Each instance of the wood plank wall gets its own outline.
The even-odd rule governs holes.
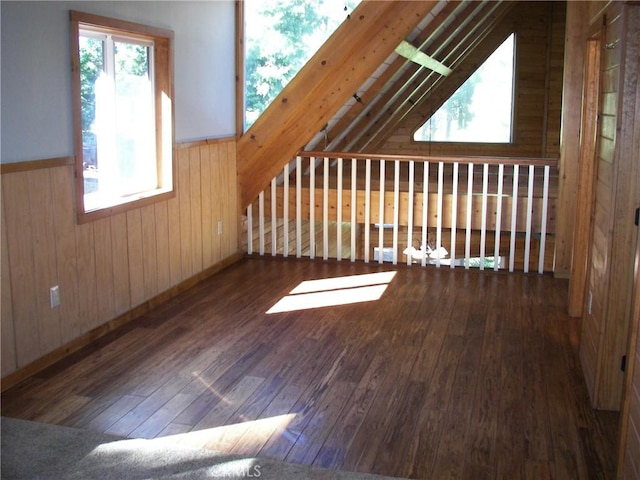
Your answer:
[[[124,314],[237,255],[239,220],[235,138],[179,145],[177,152],[177,195],[171,199],[82,225],[76,223],[73,189],[73,166],[68,162],[51,167],[49,162],[30,162],[27,169],[5,164],[2,175],[2,236],[1,240],[2,282],[2,374],[3,378]],[[50,308],[49,288],[59,285],[61,301],[59,308]],[[222,233],[218,234],[218,221],[222,221]]]
[[[587,286],[587,307],[584,314],[580,355],[593,405],[598,408],[620,410],[624,375],[620,368],[622,356],[626,353],[632,296],[634,239],[637,232],[633,222],[634,210],[640,202],[640,189],[638,182],[640,172],[635,115],[638,101],[637,80],[639,76],[637,22],[630,24],[629,8],[635,8],[620,2],[611,2],[604,12],[606,21],[601,61],[601,71],[600,123],[598,127],[597,176],[595,191],[595,210]],[[601,24],[603,17],[597,16],[591,23],[596,27]]]
[[[517,32],[516,105],[515,109],[514,142],[509,144],[430,143],[413,141],[413,132],[426,121],[435,109],[431,104],[440,105],[452,92],[443,86],[435,91],[431,100],[412,112],[382,147],[382,152],[424,155],[463,155],[471,152],[475,155],[485,155],[556,158],[559,154],[560,128],[566,6],[563,2],[519,2],[500,23],[486,40],[486,48],[491,47],[488,56],[512,30]],[[465,78],[478,68],[477,56],[463,63],[459,68]]]

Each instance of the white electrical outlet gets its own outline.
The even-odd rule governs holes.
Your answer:
[[[60,304],[60,299],[59,286],[57,285],[50,288],[50,306],[51,308],[55,308],[59,306]]]
[[[221,220],[220,219],[217,223],[217,233],[218,235],[222,235],[223,231],[223,221]]]

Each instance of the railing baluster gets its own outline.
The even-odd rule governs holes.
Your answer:
[[[421,265],[433,264],[440,268],[447,261],[451,269],[463,263],[465,268],[478,265],[481,270],[486,269],[485,262],[493,258],[493,269],[508,268],[511,273],[515,270],[516,251],[521,245],[517,238],[522,231],[524,239],[524,272],[528,272],[535,262],[531,255],[536,246],[532,244],[540,233],[537,272],[545,273],[547,223],[550,205],[549,193],[552,161],[536,159],[524,163],[529,167],[525,208],[519,201],[520,167],[513,160],[508,164],[513,167],[513,186],[505,185],[505,164],[498,158],[484,157],[481,189],[474,190],[481,179],[474,178],[474,157],[467,157],[466,228],[458,217],[464,207],[461,203],[460,164],[455,158],[437,157],[437,178],[432,189],[430,185],[429,158],[399,158],[386,159],[355,154],[351,159],[350,198],[345,199],[344,156],[319,152],[306,152],[295,157],[295,168],[290,161],[246,211],[247,234],[246,253],[264,255],[269,247],[271,256],[284,255],[306,256],[313,260],[321,252],[318,243],[322,242],[322,259],[332,257],[342,262],[345,249],[349,247],[351,262],[357,261],[363,244],[365,263],[371,263],[371,252],[379,252],[378,263],[392,262],[395,266],[404,250],[404,237],[400,238],[400,228],[406,228],[407,265],[418,263],[414,248],[414,229],[421,224],[421,248],[424,253],[430,246],[433,254],[422,256]],[[511,196],[511,211],[508,267],[501,260],[507,253],[502,244],[503,230],[504,201]],[[415,165],[418,160],[423,164],[422,219],[416,217],[416,179]],[[497,166],[497,182],[490,190],[496,189],[496,204],[489,203],[489,184],[493,165]],[[379,190],[372,193],[372,161],[379,161]],[[364,192],[358,192],[358,160],[364,160]],[[393,200],[386,183],[388,163],[393,161]],[[322,160],[322,194],[316,191],[316,171]],[[466,229],[464,255],[458,247],[458,230]],[[476,240],[477,229],[479,234],[479,258],[472,257],[472,245]],[[401,183],[405,160],[408,165],[408,187]],[[493,220],[495,221],[493,250],[487,243]],[[364,242],[358,243],[358,226],[364,221]],[[440,248],[449,248],[449,260],[442,260]],[[436,204],[429,209],[430,190],[434,190]],[[378,239],[372,243],[371,233],[375,224],[378,228]],[[386,225],[390,235],[386,249],[393,253],[385,257]],[[387,216],[386,194],[389,193],[389,209],[393,208],[392,218]],[[303,227],[309,234],[308,248],[303,244]],[[371,211],[375,198],[379,199],[377,215]],[[343,231],[350,219],[350,240]],[[538,188],[535,181],[544,174],[542,189]],[[304,205],[308,200],[309,206],[308,216],[303,217]],[[344,212],[347,200],[351,202],[350,215]],[[309,162],[308,181],[305,168],[307,157]],[[336,228],[335,236],[330,233],[334,220]],[[271,225],[271,236],[267,235],[268,221]],[[270,195],[270,203],[265,205],[266,195]],[[267,217],[265,208],[270,208],[271,214]],[[481,218],[474,217],[476,207]],[[538,199],[543,209],[538,213]],[[316,218],[321,208],[323,218]],[[541,232],[533,230],[539,223]]]
[[[250,204],[247,208],[247,252],[249,255],[253,254],[253,221],[252,216],[253,204]]]
[[[485,264],[486,235],[487,210],[488,188],[488,164],[485,163],[483,169],[483,185],[482,196],[481,219],[481,227],[480,250],[480,270],[484,270]]]
[[[271,255],[276,257],[277,251],[277,210],[276,187],[276,178],[273,178],[271,182],[271,247]]]
[[[513,175],[512,200],[511,223],[510,241],[509,264],[509,271],[514,273],[515,263],[517,225],[517,215],[519,188],[519,165],[513,165]]]
[[[284,242],[283,251],[283,256],[288,258],[289,248],[289,163],[286,163],[284,167],[283,176],[283,223],[284,232],[283,244]]]
[[[451,229],[450,252],[450,268],[455,268],[456,248],[457,207],[459,168],[459,163],[455,162],[453,165],[452,192],[451,217]]]
[[[474,164],[470,163],[468,164],[467,185],[466,220],[465,245],[465,270],[470,268],[471,233],[472,208],[473,192],[473,170]]]
[[[545,249],[546,245],[546,229],[548,209],[548,198],[550,166],[545,166],[544,170],[543,193],[541,219],[540,245],[539,258],[538,273],[542,274],[544,271]]]
[[[323,259],[328,260],[329,240],[328,214],[329,206],[329,161],[328,157],[324,157],[323,162],[323,232]]]
[[[409,161],[408,164],[409,171],[408,190],[408,202],[407,225],[407,246],[408,252],[406,261],[408,266],[413,264],[411,252],[411,248],[413,245],[412,237],[413,233],[414,198],[414,187],[415,165],[415,161]]]
[[[525,243],[524,272],[528,274],[529,270],[530,251],[531,235],[532,210],[535,166],[531,165],[529,168],[527,197],[526,226]]]
[[[337,202],[336,206],[337,210],[336,224],[337,228],[336,237],[336,257],[338,261],[342,261],[342,220],[343,214],[342,210],[343,198],[343,159],[338,157],[337,168]]]
[[[384,232],[384,228],[385,190],[385,160],[380,160],[380,173],[379,196],[379,216],[378,223],[379,227],[378,236],[378,263],[382,264],[384,260],[383,255]]]
[[[400,171],[399,160],[394,160],[394,205],[393,228],[393,263],[395,266],[398,262],[398,255],[399,213],[399,190],[400,176],[399,178]]]
[[[259,254],[263,256],[265,253],[265,235],[264,202],[264,190],[259,195]]]
[[[371,218],[371,160],[367,158],[365,161],[365,222],[365,232],[364,259],[365,263],[369,263],[370,259],[370,240]]]
[[[310,182],[309,193],[310,198],[309,201],[309,232],[310,254],[310,259],[315,259],[315,253],[316,242],[315,235],[315,165],[316,161],[315,157],[310,157],[309,166],[310,171],[309,174],[309,184]]]
[[[350,257],[352,262],[356,262],[356,231],[357,219],[356,215],[357,211],[357,160],[352,158],[351,185],[351,218],[350,231],[351,235],[350,252]]]
[[[429,182],[429,162],[423,162],[423,192],[422,215],[422,239],[421,250],[422,254],[421,265],[426,267],[426,251],[428,239],[428,204]]]
[[[302,160],[300,156],[296,156],[296,161],[296,257],[300,258],[302,254],[302,241],[301,237],[302,225]]]
[[[441,265],[441,259],[440,250],[442,239],[442,221],[443,199],[443,177],[444,163],[439,161],[438,166],[438,182],[437,207],[436,230],[436,243],[435,247],[436,259],[436,266],[438,269]]]
[[[497,200],[495,225],[495,234],[494,257],[494,271],[498,270],[500,266],[500,260],[499,256],[500,246],[502,206],[503,183],[504,169],[504,165],[500,164],[498,168],[498,181]]]

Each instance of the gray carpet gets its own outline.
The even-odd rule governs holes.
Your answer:
[[[345,480],[390,480],[390,477],[320,469],[265,459],[244,457],[180,446],[162,439],[145,440],[121,438],[73,428],[56,426],[3,417],[1,423],[1,479],[34,479],[42,480],[65,479],[91,480],[186,479],[215,479],[244,480],[248,479],[277,480],[307,479],[322,480],[336,479]]]

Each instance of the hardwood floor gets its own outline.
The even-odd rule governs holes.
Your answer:
[[[247,258],[127,326],[2,394],[2,415],[134,437],[148,438],[169,436],[182,443],[336,469],[415,478],[523,478],[540,479],[613,478],[618,414],[591,410],[577,355],[580,322],[566,315],[567,282],[545,276],[369,264]],[[377,295],[384,289],[379,300],[266,314],[285,295],[306,305],[315,300],[350,301],[364,294]],[[314,295],[291,291],[305,280],[353,276],[363,284],[350,287],[346,295],[321,282],[304,284],[307,290],[325,290]],[[387,275],[363,275],[396,271],[389,284]]]

